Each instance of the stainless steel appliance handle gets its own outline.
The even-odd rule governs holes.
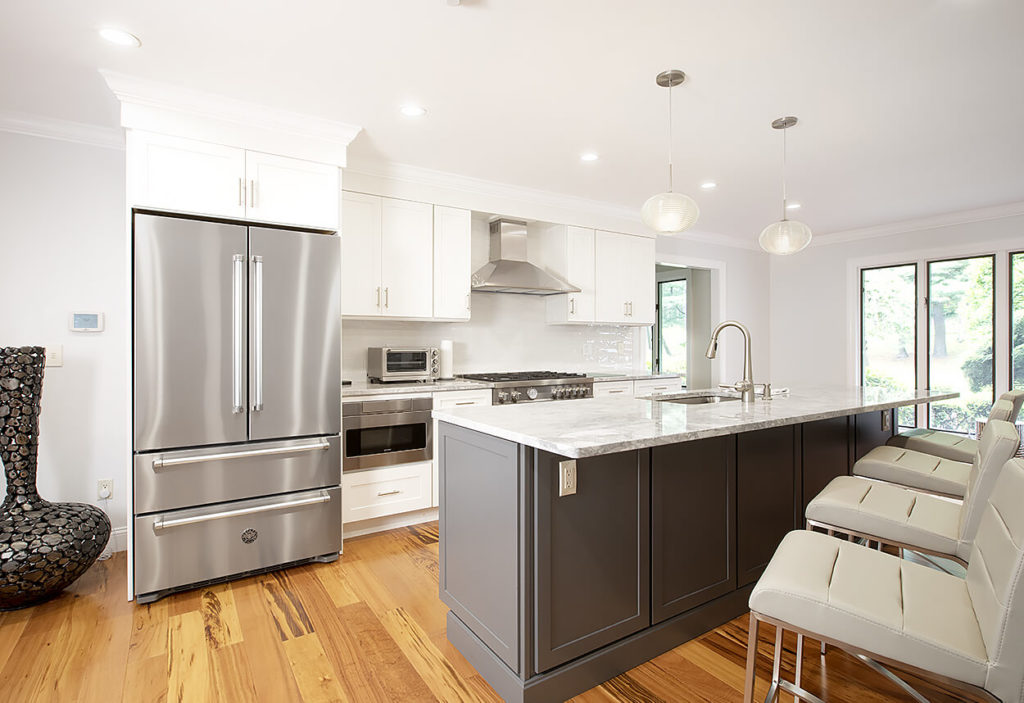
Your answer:
[[[154,470],[189,464],[211,461],[258,457],[321,450],[327,451],[330,447],[329,441],[325,439],[312,444],[307,444],[239,451],[168,458],[156,458],[152,464]]]
[[[254,399],[252,411],[263,411],[263,262],[263,256],[256,255],[252,257],[254,264],[254,317],[253,321],[254,335],[254,367],[253,371],[254,381]]]
[[[245,346],[244,291],[244,254],[234,254],[232,258],[232,408],[232,412],[236,414],[244,412],[243,388],[244,380],[243,374],[244,364],[243,355]]]
[[[268,505],[258,506],[189,517],[169,520],[158,518],[153,522],[153,530],[157,532],[163,530],[187,525],[207,522],[220,519],[280,510],[329,502],[332,498],[326,492],[319,495],[307,498]]]

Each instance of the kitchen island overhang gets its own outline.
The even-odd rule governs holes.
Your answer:
[[[816,388],[767,401],[680,405],[645,399],[593,399],[527,406],[481,407],[433,412],[437,420],[440,505],[440,597],[448,607],[448,638],[507,701],[562,701],[746,612],[748,594],[785,532],[802,526],[804,505],[834,476],[848,473],[855,460],[893,434],[896,407],[950,399],[957,394],[853,388]],[[560,476],[574,462],[576,494],[559,496]]]

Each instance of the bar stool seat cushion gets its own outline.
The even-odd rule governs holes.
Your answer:
[[[961,504],[894,485],[854,476],[839,476],[831,481],[807,506],[806,516],[809,520],[848,528],[853,531],[946,554],[957,554]]]
[[[965,580],[869,548],[809,531],[793,531],[786,536],[750,596],[749,605],[753,611],[811,633],[815,633],[894,660],[978,686],[984,686],[989,665],[986,647]]]
[[[959,462],[971,463],[978,449],[978,441],[967,437],[944,432],[921,428],[916,428],[896,435],[887,441],[887,445],[911,450]]]
[[[871,450],[853,465],[853,474],[910,487],[962,498],[965,494],[972,464],[951,460],[897,447],[887,446],[879,446]]]

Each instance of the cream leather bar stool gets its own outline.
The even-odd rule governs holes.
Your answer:
[[[963,462],[943,458],[913,450],[885,445],[874,448],[855,463],[852,469],[852,474],[909,487],[921,491],[962,499],[965,495],[973,459]],[[1008,414],[1012,405],[1011,401],[999,399],[992,411],[1001,415]]]
[[[915,428],[896,435],[887,441],[887,445],[919,452],[960,462],[971,462],[977,450],[978,441],[962,435],[923,428]],[[990,412],[987,422],[997,419],[1016,423],[1021,407],[1024,402],[1024,391],[1017,390],[1002,394]]]
[[[895,485],[855,476],[840,476],[832,480],[806,507],[807,528],[823,528],[831,533],[836,531],[885,544],[952,559],[966,565],[981,516],[1002,469],[1015,454],[1020,444],[1020,438],[1014,426],[1007,421],[993,420],[987,424],[980,440],[978,453],[970,470],[965,500],[961,503]]]
[[[992,701],[1024,703],[1024,460],[1013,459],[1004,466],[982,515],[964,580],[857,544],[809,531],[792,531],[783,540],[750,596],[750,624],[744,700],[748,703],[753,699],[759,623],[766,622],[777,626],[772,682],[766,701],[775,699],[781,689],[808,701],[822,701],[800,687],[804,635],[845,650],[894,681],[919,701],[926,700],[878,662],[895,664]],[[780,678],[783,630],[797,632],[797,664],[793,683]]]

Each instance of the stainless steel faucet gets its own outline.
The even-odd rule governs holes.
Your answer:
[[[741,400],[745,403],[753,402],[755,398],[754,385],[752,377],[751,350],[750,334],[745,325],[733,320],[728,320],[719,324],[713,331],[706,353],[707,359],[715,359],[717,352],[719,335],[725,327],[736,327],[744,335],[744,375],[741,381],[731,386],[722,386],[732,388],[741,393]]]

